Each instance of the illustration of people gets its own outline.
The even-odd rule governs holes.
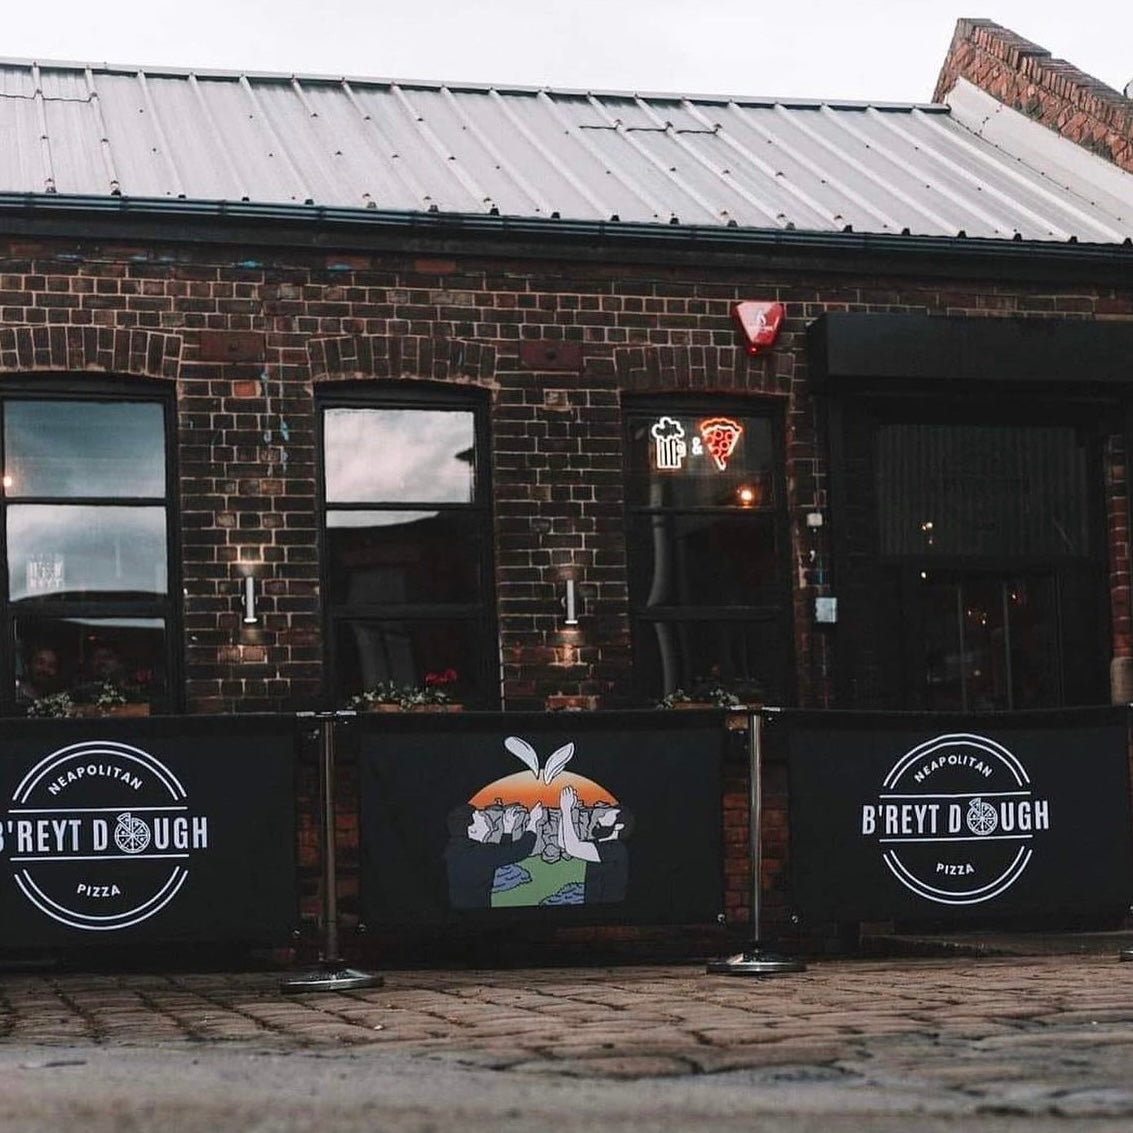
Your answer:
[[[26,661],[24,676],[17,681],[17,700],[22,704],[27,705],[44,697],[61,691],[63,687],[63,677],[58,655],[54,649],[46,646],[42,646],[33,650]]]
[[[497,869],[530,857],[546,810],[537,802],[529,811],[519,804],[503,807],[497,830],[488,812],[465,803],[453,809],[448,816],[449,841],[445,850],[450,903],[454,909],[490,908],[493,882]]]
[[[628,850],[623,841],[632,833],[633,816],[622,807],[597,805],[592,810],[589,839],[580,838],[577,824],[578,796],[573,787],[568,785],[560,792],[560,832],[564,853],[585,861],[584,888],[584,904],[622,902],[625,898],[629,872]]]
[[[592,779],[565,769],[575,755],[575,742],[561,743],[542,761],[530,741],[512,734],[504,738],[503,747],[523,764],[526,770],[501,777],[481,788],[448,817],[449,840],[444,853],[448,870],[450,902],[453,908],[510,908],[614,903],[626,900],[630,859],[625,843],[633,828],[633,817],[612,792]]]

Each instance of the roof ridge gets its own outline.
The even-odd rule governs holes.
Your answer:
[[[38,67],[42,70],[105,73],[109,74],[208,78],[238,80],[291,81],[421,89],[518,93],[546,93],[554,95],[638,98],[671,101],[685,100],[696,103],[734,103],[743,106],[825,107],[855,109],[934,110],[946,112],[947,107],[939,103],[897,100],[859,100],[840,98],[816,98],[703,91],[695,92],[578,87],[415,77],[373,76],[330,73],[182,66],[167,64],[133,64],[0,56],[0,69]]]

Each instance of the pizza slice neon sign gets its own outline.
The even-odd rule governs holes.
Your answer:
[[[714,417],[699,422],[698,429],[703,446],[721,472],[726,470],[728,461],[735,449],[743,432],[743,427],[732,419],[724,417]]]
[[[693,436],[687,439],[686,429],[678,420],[664,415],[649,429],[654,447],[654,465],[657,470],[681,470],[689,458],[708,455],[720,472],[726,471],[728,463],[744,431],[743,426],[733,419],[725,417],[707,418],[697,422]]]

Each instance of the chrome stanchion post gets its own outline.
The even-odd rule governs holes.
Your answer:
[[[381,975],[348,967],[339,954],[338,930],[335,789],[335,713],[313,713],[309,716],[318,720],[321,814],[320,845],[323,869],[322,892],[322,926],[324,937],[321,963],[313,970],[287,977],[281,981],[281,990],[291,992],[350,990],[381,986],[383,981]]]
[[[751,975],[770,975],[804,971],[806,966],[802,960],[781,955],[765,948],[760,941],[762,904],[761,881],[762,853],[762,777],[763,719],[760,712],[756,711],[749,716],[748,726],[749,748],[749,822],[751,873],[751,943],[741,952],[721,960],[710,961],[707,966],[708,974]]]
[[[1133,723],[1133,703],[1128,703],[1125,705],[1126,713],[1126,722],[1127,752],[1130,748],[1131,744],[1130,728]],[[1129,947],[1120,950],[1119,955],[1119,960],[1125,962],[1133,962],[1133,948]],[[1129,910],[1129,914],[1133,915],[1133,905]]]

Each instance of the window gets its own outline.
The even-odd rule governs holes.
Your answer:
[[[656,697],[713,683],[784,702],[792,686],[788,556],[778,434],[773,419],[739,404],[639,403],[627,408],[627,488],[630,595],[637,680],[642,696]]]
[[[1062,703],[1059,656],[1058,579],[1054,572],[1020,573],[936,572],[920,571],[920,586],[905,603],[912,637],[909,653],[917,662],[909,675],[920,678],[919,704],[932,711],[1022,710],[1048,708]]]
[[[324,506],[324,578],[327,609],[330,685],[337,703],[378,685],[419,686],[441,677],[451,695],[469,705],[492,706],[498,702],[498,662],[491,600],[491,536],[482,403],[423,388],[350,397],[337,392],[321,405]]]
[[[10,392],[0,402],[3,459],[4,619],[5,711],[24,710],[47,694],[66,692],[76,701],[92,700],[108,681],[128,698],[169,710],[172,611],[169,580],[170,517],[168,503],[167,401],[132,396],[116,400],[44,394],[38,386],[34,394]]]
[[[1024,424],[955,419],[886,420],[878,423],[874,443],[874,487],[881,572],[877,581],[900,620],[899,632],[882,636],[902,707],[965,711],[1037,709],[1092,702],[1106,696],[1101,612],[1096,595],[1103,593],[1091,484],[1096,482],[1095,430],[1075,424],[1069,411],[1059,420],[1032,407],[1032,420]]]

